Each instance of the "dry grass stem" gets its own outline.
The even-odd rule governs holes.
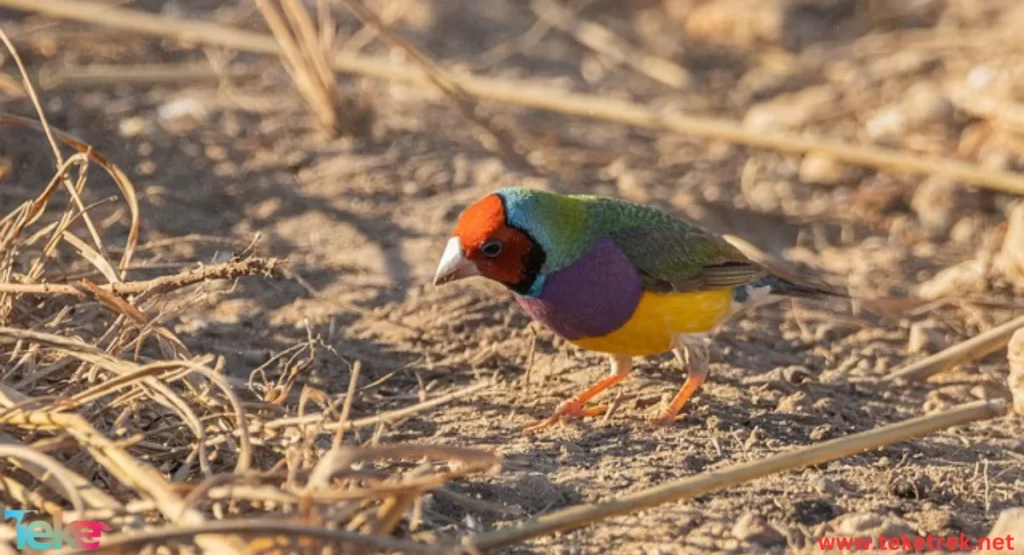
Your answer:
[[[95,64],[84,66],[73,66],[52,71],[44,71],[39,74],[38,81],[42,89],[108,88],[114,83],[134,85],[185,84],[200,82],[219,82],[225,78],[234,79],[246,79],[256,77],[263,74],[263,70],[252,68],[230,66],[220,70],[205,64],[189,63],[168,63],[131,65],[119,64]]]
[[[42,411],[27,411],[15,408],[0,419],[6,425],[42,430],[60,430],[71,435],[109,472],[127,486],[138,490],[154,500],[158,509],[166,518],[176,518],[182,514],[182,523],[197,524],[204,522],[205,518],[197,511],[184,511],[181,498],[173,493],[164,477],[150,466],[140,462],[100,433],[80,416]],[[244,553],[242,544],[229,537],[213,536],[198,536],[195,543],[205,550],[217,553]],[[0,405],[11,408],[16,406],[5,390],[0,392]]]
[[[241,260],[186,270],[179,273],[141,281],[114,283],[98,286],[97,289],[123,297],[135,295],[144,295],[148,296],[161,295],[196,284],[213,280],[232,280],[248,276],[279,277],[281,260],[266,258],[250,258]],[[83,297],[93,292],[83,281],[75,284],[45,283],[30,284],[0,283],[0,292],[7,293],[45,295],[71,295]]]
[[[42,128],[52,149],[58,167],[62,166],[64,162],[63,155],[55,140],[49,125],[40,101],[29,78],[23,62],[17,50],[4,31],[0,28],[0,39],[14,60],[21,76],[24,89],[31,100]]]
[[[488,387],[488,383],[480,382],[454,392],[401,409],[384,412],[374,416],[344,422],[340,421],[324,425],[323,430],[334,430],[338,428],[350,430],[372,426],[382,423],[392,423],[416,414],[448,403],[454,400],[470,396]],[[300,426],[320,423],[325,415],[316,414],[278,419],[266,422],[264,428],[272,429],[290,426]]]
[[[346,426],[349,420],[358,382],[359,375],[361,370],[361,361],[356,361],[352,367],[349,384],[345,396],[341,414],[335,432],[333,443],[333,448],[337,449],[341,447]]]
[[[977,401],[940,413],[919,417],[765,458],[676,480],[604,502],[567,508],[497,530],[466,537],[461,545],[474,550],[488,550],[521,542],[527,539],[571,529],[611,517],[635,512],[661,504],[692,498],[776,473],[802,468],[918,437],[940,430],[970,422],[998,417],[1005,413],[1006,407],[1002,401]]]
[[[329,68],[324,49],[319,43],[316,30],[305,7],[297,0],[256,0],[256,3],[280,47],[284,64],[294,80],[296,86],[317,118],[322,128],[334,134],[339,131],[339,92],[333,72]]]
[[[280,398],[262,400],[242,381],[225,374],[224,358],[192,353],[167,323],[189,296],[184,288],[249,276],[271,278],[280,276],[281,261],[252,256],[248,246],[230,262],[191,268],[146,280],[125,281],[137,245],[140,220],[134,186],[122,171],[88,145],[55,128],[14,115],[0,114],[0,124],[48,131],[57,160],[55,173],[0,220],[0,457],[0,488],[7,502],[49,514],[54,519],[96,518],[114,527],[103,539],[103,551],[138,551],[149,545],[179,544],[192,551],[221,554],[254,552],[270,545],[314,550],[331,542],[407,552],[441,552],[447,549],[386,538],[427,492],[458,478],[494,471],[499,461],[491,452],[426,445],[342,446],[332,450],[319,441],[325,433],[396,421],[479,390],[484,385],[367,418],[349,420],[359,369],[353,369],[349,394],[332,401],[324,391],[310,397],[326,405],[345,405],[340,422],[318,414],[319,428],[288,422],[298,411],[287,395],[320,344],[315,336],[280,359],[291,366],[274,391]],[[91,202],[90,164],[101,166],[123,193],[117,198]],[[120,202],[128,208],[93,222],[88,213],[108,202]],[[295,478],[309,475],[311,466],[317,472],[317,488],[307,494],[293,488]],[[294,9],[290,21],[310,43],[309,27]],[[83,279],[68,282],[67,275],[101,275],[102,284]],[[22,75],[28,94],[41,105],[27,77]],[[267,516],[267,525],[247,517],[255,511]],[[63,158],[60,142],[78,151]],[[305,446],[302,460],[292,456],[297,445]],[[213,237],[213,242],[238,247],[233,242]],[[430,461],[410,470],[410,462]],[[374,469],[370,475],[352,465]],[[118,263],[108,253],[120,252]]]
[[[62,131],[17,115],[0,113],[0,125],[26,127],[43,131],[53,135],[57,140],[73,149],[106,171],[120,191],[129,211],[128,237],[122,249],[122,254],[118,266],[122,276],[131,263],[138,240],[140,220],[139,207],[134,185],[125,173],[119,167],[97,151],[93,147]],[[37,198],[31,209],[36,212],[44,208],[51,192]],[[64,177],[62,172],[70,171],[68,166],[61,166],[51,184]],[[0,253],[5,245],[0,242]]]
[[[968,184],[1024,195],[1024,176],[1013,172],[988,169],[973,164],[940,158],[902,153],[881,147],[853,145],[807,137],[791,136],[744,129],[739,123],[723,119],[679,114],[666,114],[639,104],[512,81],[465,76],[446,78],[469,96],[519,106],[655,129],[795,154],[820,153],[841,162],[890,171],[940,176],[962,181]],[[49,0],[45,4],[29,0],[0,0],[2,6],[142,33],[187,40],[250,52],[277,54],[281,51],[273,37],[203,21],[188,20],[101,5],[81,0]],[[424,75],[421,70],[393,67],[388,60],[340,53],[331,60],[333,70],[416,85],[435,83],[436,76]]]
[[[490,134],[502,155],[508,160],[523,169],[537,170],[527,155],[533,153],[544,155],[544,148],[536,139],[507,119],[498,120],[487,115],[479,106],[476,98],[465,91],[458,81],[420,50],[397,33],[377,14],[360,0],[343,0],[341,1],[367,25],[373,27],[378,33],[407,54],[410,58],[423,72],[429,82],[440,90],[445,96],[451,100],[465,117]],[[544,156],[545,162],[550,165],[554,161],[548,156]]]
[[[85,506],[81,493],[75,485],[73,478],[61,463],[45,454],[25,446],[17,445],[0,445],[0,457],[10,460],[19,459],[45,469],[46,473],[52,475],[60,487],[59,491],[72,505],[79,514],[84,514]]]
[[[620,64],[624,64],[655,81],[670,87],[680,89],[688,87],[691,79],[687,70],[668,59],[650,54],[619,37],[605,26],[592,22],[580,20],[576,14],[553,0],[530,0],[530,7],[539,20],[571,36],[582,45]]]
[[[123,505],[106,492],[100,489],[79,474],[66,467],[62,467],[62,471],[81,497],[85,505],[90,508],[90,514],[97,514],[96,510],[103,511],[98,518],[107,519],[124,512]],[[22,459],[11,459],[7,462],[11,467],[29,474],[52,490],[57,491],[57,485],[54,475],[45,467],[36,465]],[[0,433],[0,445],[18,445],[17,440],[5,433]],[[139,527],[142,523],[135,517],[124,523],[126,527]],[[76,517],[72,513],[69,517]]]
[[[907,380],[924,380],[931,376],[950,369],[959,364],[979,359],[999,350],[1005,348],[1011,337],[1018,329],[1024,328],[1024,316],[1021,316],[967,340],[920,360],[904,366],[890,373],[885,379],[889,381],[900,379]]]

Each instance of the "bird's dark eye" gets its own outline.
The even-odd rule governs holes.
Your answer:
[[[493,258],[497,256],[502,252],[503,246],[502,242],[498,240],[490,240],[485,243],[481,248],[481,250],[485,256]]]

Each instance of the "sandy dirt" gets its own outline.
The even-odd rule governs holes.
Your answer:
[[[133,277],[147,277],[169,264],[218,261],[260,236],[257,252],[288,259],[295,280],[244,280],[235,288],[207,288],[171,326],[193,351],[226,355],[230,372],[245,379],[271,356],[313,336],[322,338],[321,355],[298,375],[298,384],[344,393],[352,361],[361,361],[363,389],[352,407],[356,417],[406,405],[487,379],[496,387],[383,430],[381,441],[420,441],[492,449],[505,459],[500,474],[453,484],[451,489],[507,506],[503,513],[475,511],[438,497],[425,506],[425,529],[445,536],[485,530],[576,503],[591,502],[982,398],[1007,397],[1005,353],[962,366],[927,383],[895,386],[880,379],[896,367],[988,329],[1013,315],[1014,283],[992,271],[969,283],[974,293],[1005,302],[1003,307],[968,303],[905,317],[881,317],[841,301],[788,303],[757,310],[724,329],[712,348],[712,376],[675,425],[654,429],[646,421],[678,388],[685,375],[670,355],[646,359],[612,395],[617,407],[609,418],[565,424],[526,439],[519,431],[607,372],[602,356],[579,351],[530,321],[502,287],[479,281],[434,288],[429,279],[460,208],[497,187],[516,185],[615,195],[663,207],[718,231],[739,234],[772,255],[866,296],[916,294],[943,269],[998,251],[1015,197],[933,178],[869,170],[614,124],[487,104],[538,136],[574,174],[563,180],[515,169],[480,144],[481,133],[434,90],[342,75],[342,91],[373,109],[371,136],[325,139],[275,59],[220,52],[73,23],[1,13],[33,73],[101,63],[133,64],[212,60],[251,72],[219,83],[79,86],[67,83],[40,91],[53,124],[91,143],[129,172],[140,189],[146,247]],[[609,62],[555,30],[503,57],[492,49],[525,33],[536,21],[525,3],[502,0],[411,1],[398,30],[448,66],[707,115],[852,142],[870,142],[1017,171],[1024,169],[1022,134],[955,103],[948,87],[986,72],[1016,80],[1016,89],[985,89],[1024,103],[1019,44],[992,38],[1024,23],[1024,12],[1016,2],[924,2],[888,11],[869,2],[602,2],[583,13],[646,49],[671,57],[692,72],[692,87],[677,92]],[[801,471],[790,472],[511,548],[509,553],[776,553],[813,551],[821,535],[985,534],[1003,509],[1024,505],[1024,422],[1009,417],[954,429]],[[5,160],[0,212],[30,197],[53,171],[43,143],[8,130],[0,135],[0,159]],[[183,0],[165,5],[164,11],[259,28],[259,15],[245,4]],[[31,116],[29,102],[0,94],[0,110]],[[361,26],[346,14],[338,36],[347,40]],[[91,202],[117,190],[90,187]],[[389,47],[375,40],[364,51],[385,54]],[[135,8],[160,10],[162,2],[140,1]]]

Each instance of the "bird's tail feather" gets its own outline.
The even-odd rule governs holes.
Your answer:
[[[828,285],[813,283],[785,278],[775,274],[768,274],[750,283],[735,288],[733,294],[734,301],[738,306],[748,307],[758,305],[788,297],[807,298],[820,298],[825,297],[850,298],[847,292]]]
[[[826,284],[812,283],[805,281],[796,281],[772,274],[768,274],[751,284],[758,287],[767,287],[770,294],[781,296],[809,298],[820,297],[827,297],[850,298],[848,292]]]

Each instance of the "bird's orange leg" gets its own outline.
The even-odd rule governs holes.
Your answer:
[[[603,391],[623,381],[629,374],[632,364],[632,357],[625,355],[614,355],[611,359],[611,373],[593,385],[583,392],[564,402],[558,407],[551,417],[543,421],[525,428],[524,435],[545,429],[566,418],[574,418],[599,416],[607,411],[607,405],[601,405],[593,407],[585,407],[586,403]]]
[[[692,342],[681,336],[675,339],[677,346],[674,351],[677,357],[687,368],[688,375],[682,387],[668,406],[655,420],[655,424],[664,425],[673,423],[679,412],[706,380],[708,373],[708,362],[707,339],[703,338]]]

